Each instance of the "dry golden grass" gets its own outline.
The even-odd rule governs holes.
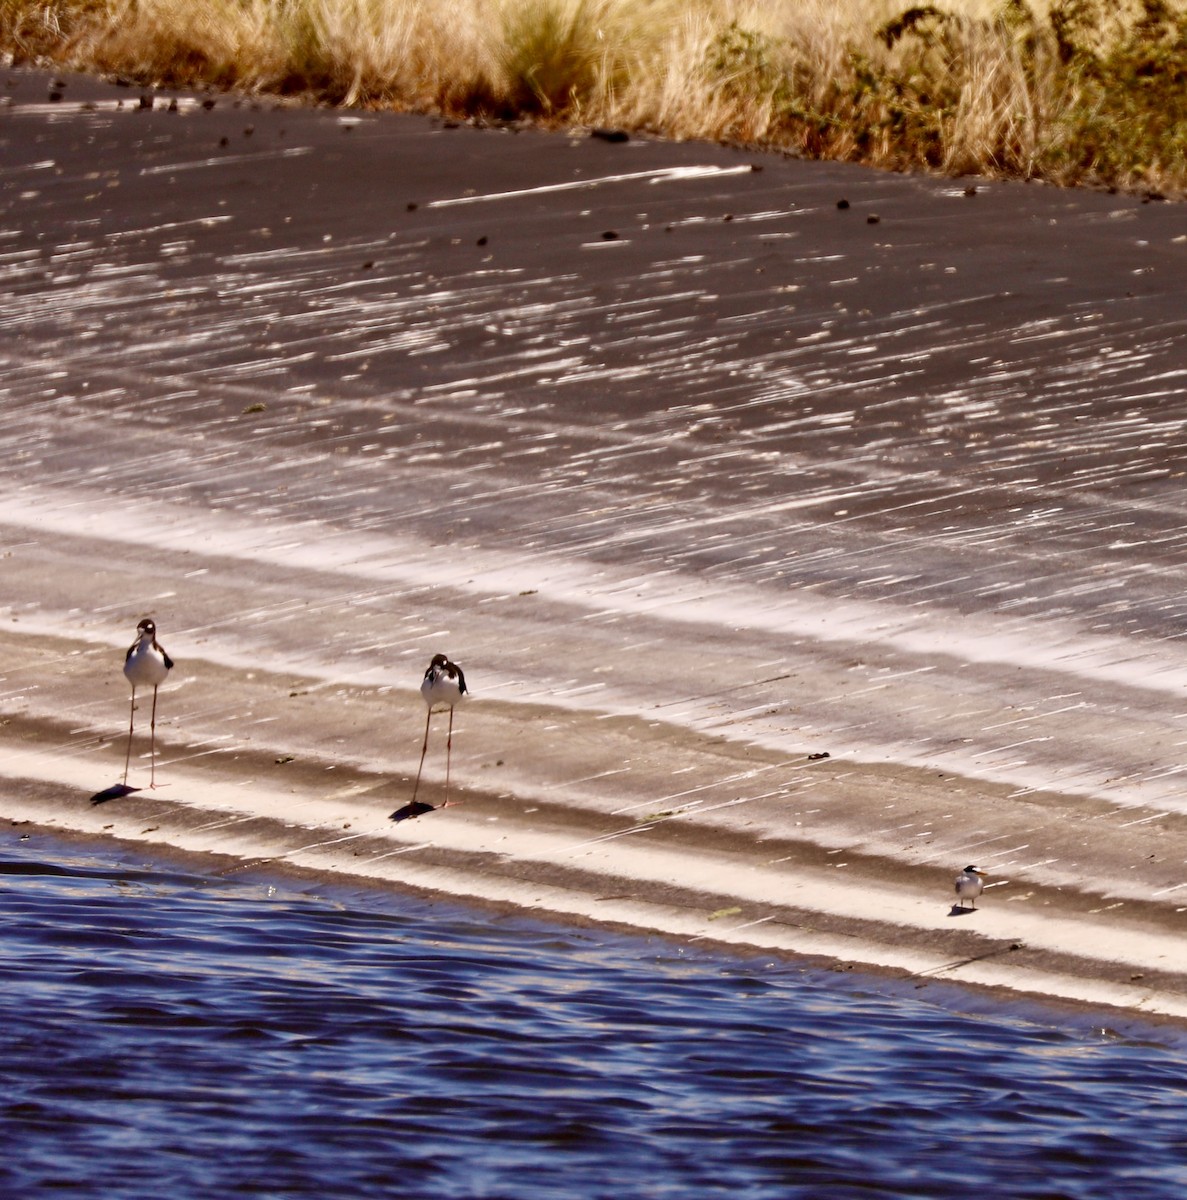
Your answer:
[[[873,0],[344,0],[0,0],[0,44],[18,56],[174,84],[211,84],[264,92],[299,93],[341,104],[407,108],[489,120],[529,119],[546,123],[611,125],[683,138],[741,142],[892,168],[985,173],[1187,193],[1187,11],[1182,0],[1045,0],[946,0],[919,6]]]

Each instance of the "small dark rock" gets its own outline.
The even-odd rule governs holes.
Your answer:
[[[619,238],[617,231],[612,230],[608,230],[601,233],[602,240],[612,241]]]
[[[880,217],[876,214],[869,214],[866,219],[868,224],[878,224],[880,221]]]
[[[831,756],[829,752],[814,752],[807,755],[808,761],[817,761],[830,758]]]
[[[850,206],[849,201],[843,198],[838,200],[836,206],[840,210],[847,210]]]
[[[591,130],[590,136],[611,143],[624,143],[629,141],[629,135],[626,131],[618,129],[602,128],[595,128]]]
[[[139,99],[139,108],[142,110],[151,110],[154,106],[154,101],[152,96],[147,94],[142,94]]]

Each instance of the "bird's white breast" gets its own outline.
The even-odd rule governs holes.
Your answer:
[[[454,707],[460,700],[462,695],[458,680],[443,672],[435,672],[423,680],[420,689],[422,696],[431,709],[437,707]]]
[[[167,678],[168,670],[162,655],[149,644],[140,643],[124,663],[124,674],[133,687],[148,686],[158,686]]]

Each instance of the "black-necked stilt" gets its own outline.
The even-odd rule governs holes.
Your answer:
[[[972,865],[968,865],[955,878],[955,892],[961,908],[964,908],[967,897],[975,910],[975,900],[983,891],[983,878],[987,873]]]
[[[435,654],[432,659],[420,686],[420,692],[427,705],[426,722],[422,751],[411,804],[415,805],[422,770],[427,749],[431,717],[434,710],[449,707],[449,726],[447,738],[447,767],[444,805],[448,804],[450,772],[453,716],[455,706],[468,691],[462,669],[443,654]]]
[[[123,671],[132,688],[128,743],[123,781],[126,787],[129,768],[133,734],[136,690],[138,686],[153,686],[153,702],[150,726],[151,734],[151,754],[150,787],[155,788],[155,718],[158,688],[174,665],[173,661],[157,641],[155,623],[146,617],[137,625],[137,639],[127,650]]]

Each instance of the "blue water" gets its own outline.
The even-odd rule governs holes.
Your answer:
[[[496,1197],[517,1200],[659,1197],[952,1197],[964,1186],[994,1197],[1181,1197],[1187,1184],[1187,1037],[1173,1027],[1126,1026],[1123,1036],[1066,1013],[983,1001],[757,957],[736,957],[656,939],[558,927],[375,891],[309,885],[287,879],[202,878],[110,848],[84,849],[13,833],[0,839],[0,896],[4,925],[0,989],[0,1195],[191,1200],[231,1197]]]

